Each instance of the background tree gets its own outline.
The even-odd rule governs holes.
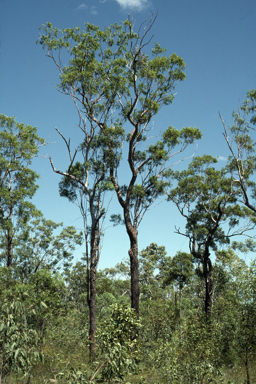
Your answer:
[[[33,214],[36,214],[35,206],[27,200],[32,198],[38,187],[35,181],[40,177],[36,172],[28,168],[34,156],[38,155],[39,146],[45,145],[45,140],[38,136],[36,128],[16,122],[14,117],[8,117],[2,114],[0,116],[0,229],[3,234],[6,252],[6,265],[11,269],[13,258],[13,240],[16,230],[22,225],[26,223]]]
[[[247,263],[236,254],[233,249],[229,248],[228,250],[223,250],[216,253],[217,259],[216,263],[218,267],[222,266],[222,270],[225,274],[227,278],[222,279],[222,285],[224,279],[224,286],[221,287],[221,294],[218,299],[216,305],[216,314],[219,318],[223,331],[222,353],[225,360],[226,364],[230,364],[235,360],[245,368],[246,383],[252,383],[251,374],[253,363],[256,353],[256,341],[255,326],[256,304],[255,298],[256,290],[256,270],[255,261],[251,261]],[[246,252],[256,246],[250,241],[248,241],[243,243],[233,242],[232,248],[241,250]]]
[[[164,246],[159,246],[155,243],[152,243],[144,249],[139,253],[139,269],[141,289],[141,300],[155,300],[164,296],[165,294],[162,286],[163,278],[163,269],[168,269],[167,265],[170,257],[166,257],[167,253]]]
[[[71,268],[65,268],[63,275],[67,286],[68,291],[68,295],[69,305],[76,308],[80,312],[84,310],[84,308],[88,306],[87,299],[87,275],[86,271],[87,271],[86,263],[84,262],[84,258],[82,258],[81,261],[76,262]]]
[[[47,54],[54,62],[60,72],[60,88],[62,92],[72,97],[78,107],[80,113],[86,117],[91,124],[96,124],[100,130],[101,141],[104,151],[108,175],[114,187],[119,202],[122,208],[124,221],[130,241],[129,253],[131,270],[131,304],[139,317],[139,302],[138,227],[145,213],[158,196],[163,193],[163,189],[166,184],[165,177],[168,166],[167,162],[175,154],[181,152],[196,139],[202,136],[198,129],[189,127],[185,128],[179,131],[170,126],[163,134],[161,140],[142,151],[138,149],[141,143],[146,140],[149,123],[163,105],[169,105],[174,99],[173,91],[177,81],[185,79],[184,69],[185,65],[182,59],[175,54],[168,57],[164,55],[165,50],[157,43],[151,51],[152,59],[143,51],[152,39],[146,40],[155,20],[151,17],[143,31],[139,30],[138,34],[133,31],[133,22],[127,19],[122,26],[115,24],[101,31],[99,27],[86,23],[83,31],[78,28],[59,30],[48,23],[44,28],[45,34],[40,36],[39,41],[47,50]],[[123,142],[127,140],[128,163],[129,171],[126,185],[121,185],[117,176],[117,171],[122,153]],[[55,50],[66,50],[71,57],[69,63],[64,67],[59,59],[55,57]],[[130,124],[131,129],[125,134],[124,123]],[[173,151],[176,145],[180,145],[179,149]]]
[[[179,294],[179,308],[180,320],[181,318],[181,295],[183,287],[189,283],[194,274],[193,255],[183,252],[178,252],[169,262],[167,266],[165,266],[165,276],[163,281],[164,285],[174,283],[178,286]]]
[[[255,202],[256,192],[256,183],[254,180],[254,176],[256,167],[255,146],[255,140],[254,136],[255,128],[253,127],[256,123],[256,90],[252,90],[247,93],[247,98],[242,105],[237,113],[233,112],[233,124],[230,128],[229,133],[221,114],[220,116],[224,129],[224,136],[231,154],[227,166],[231,174],[233,184],[239,185],[242,193],[241,200],[248,208],[254,212],[256,212],[256,206]]]
[[[250,214],[249,210],[240,206],[237,201],[239,197],[239,190],[232,184],[230,179],[226,175],[228,171],[224,169],[218,170],[211,165],[217,163],[217,159],[205,154],[203,157],[195,157],[190,164],[187,170],[174,173],[174,177],[178,182],[178,186],[168,193],[168,199],[174,202],[182,216],[187,220],[185,233],[181,232],[178,228],[176,232],[189,238],[189,243],[190,251],[194,258],[203,268],[203,275],[205,282],[205,311],[209,316],[212,312],[213,298],[213,270],[210,255],[210,249],[216,252],[218,244],[223,245],[229,243],[230,237],[243,234],[254,227],[250,220],[240,227],[237,227],[240,219],[246,219]]]
[[[54,231],[58,228],[63,226],[63,223],[56,223],[51,220],[46,220],[43,215],[38,213],[38,217],[33,220],[29,220],[26,224],[22,225],[20,229],[16,231],[13,241],[13,275],[16,279],[20,279],[26,282],[30,275],[37,272],[40,269],[47,269],[54,273],[58,272],[62,268],[70,268],[73,257],[72,252],[74,250],[76,245],[82,245],[82,232],[78,233],[73,226],[63,228],[59,235],[54,235]],[[5,255],[5,248],[0,258],[4,263]]]

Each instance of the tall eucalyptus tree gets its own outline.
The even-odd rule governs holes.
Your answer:
[[[174,98],[174,89],[177,82],[185,79],[184,69],[185,65],[181,57],[175,54],[165,56],[165,51],[157,42],[149,53],[147,47],[151,41],[148,35],[153,26],[155,20],[152,16],[136,34],[133,29],[133,21],[127,20],[121,25],[114,24],[103,30],[87,22],[84,29],[74,28],[59,30],[48,23],[42,27],[44,31],[38,41],[47,51],[47,56],[53,60],[60,73],[60,91],[72,97],[81,115],[100,129],[101,144],[104,149],[106,169],[123,212],[123,219],[130,242],[129,252],[131,271],[131,304],[139,317],[139,300],[138,227],[145,213],[158,196],[164,192],[164,188],[168,183],[165,178],[171,165],[169,161],[172,156],[183,151],[197,139],[201,138],[201,132],[196,128],[186,127],[179,131],[170,126],[162,135],[161,140],[139,150],[142,143],[148,138],[149,124],[162,107],[171,104]],[[128,168],[121,173],[125,180],[125,185],[121,185],[119,167],[124,148],[127,152]],[[64,67],[60,58],[63,50],[71,57],[68,64]]]

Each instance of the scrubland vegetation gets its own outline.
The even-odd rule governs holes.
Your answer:
[[[163,248],[153,243],[140,256],[141,312],[139,322],[130,306],[130,282],[127,264],[121,263],[114,268],[97,272],[97,303],[96,358],[92,361],[89,355],[89,313],[86,298],[86,267],[82,260],[61,275],[43,269],[30,276],[25,282],[10,279],[10,274],[7,268],[1,268],[1,321],[0,325],[1,349],[1,378],[3,383],[116,383],[251,383],[255,382],[256,340],[255,326],[256,318],[255,296],[256,292],[255,264],[247,265],[231,250],[219,254],[213,267],[215,281],[212,317],[207,318],[204,311],[204,284],[200,267],[194,267],[188,254],[178,254],[175,267]],[[139,336],[134,340],[134,327],[139,328]]]

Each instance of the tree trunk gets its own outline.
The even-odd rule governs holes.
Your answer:
[[[88,241],[86,236],[86,240],[86,271],[86,277],[87,287],[86,285],[87,293],[87,302],[89,308],[90,306],[90,260],[88,246]]]
[[[100,234],[99,230],[100,210],[97,211],[98,218],[96,218],[95,211],[94,201],[95,195],[90,196],[90,212],[92,224],[90,234],[90,270],[88,271],[88,247],[86,247],[87,255],[87,284],[88,282],[88,272],[90,276],[89,280],[90,288],[90,296],[88,301],[88,287],[87,288],[87,300],[89,303],[89,319],[90,327],[89,331],[90,349],[90,356],[91,360],[95,360],[96,352],[95,336],[96,328],[96,272],[99,259],[99,246]]]
[[[182,293],[181,284],[179,287],[179,301],[180,301],[179,305],[179,309],[180,323],[180,336],[182,340],[182,314],[181,299]]]
[[[212,312],[213,300],[213,280],[212,265],[211,261],[209,257],[209,252],[206,250],[203,261],[203,270],[205,282],[205,312],[207,316],[211,316]]]
[[[130,248],[128,252],[129,254],[130,259],[131,279],[131,307],[135,310],[137,318],[139,318],[139,297],[140,293],[139,278],[139,273],[138,252],[138,248],[137,233],[136,236],[134,236],[130,237]]]
[[[96,349],[95,342],[96,322],[96,268],[91,268],[90,271],[90,298],[89,303],[90,303],[89,307],[90,321],[89,339],[90,341],[90,355],[91,359],[95,359]]]
[[[249,366],[248,352],[248,348],[247,339],[246,341],[246,357],[245,361],[246,373],[247,380],[246,383],[249,384],[250,384]]]
[[[179,288],[179,301],[180,301],[179,306],[179,310],[180,322],[182,317],[181,308],[181,294],[182,290],[181,289],[181,285]]]
[[[13,239],[12,230],[10,229],[8,229],[7,236],[7,267],[10,268],[12,267],[13,251]]]
[[[126,227],[127,232],[130,240],[130,248],[128,252],[130,259],[131,283],[131,306],[135,311],[137,318],[139,318],[139,298],[140,294],[139,275],[138,251],[138,236],[136,227],[134,228],[131,221],[129,207],[129,203],[127,203],[123,206],[124,210],[124,219]]]

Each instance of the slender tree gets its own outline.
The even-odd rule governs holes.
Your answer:
[[[252,90],[247,93],[247,98],[239,109],[237,113],[233,112],[233,123],[229,131],[221,115],[219,114],[223,124],[224,130],[224,136],[231,154],[229,158],[227,167],[231,173],[232,183],[234,183],[240,187],[242,193],[240,199],[243,204],[248,207],[251,211],[256,212],[256,204],[255,200],[256,194],[256,182],[254,178],[256,166],[255,145],[255,135],[256,115],[256,90]]]
[[[173,92],[177,82],[185,79],[184,69],[185,65],[182,59],[175,54],[165,57],[165,51],[157,42],[150,53],[151,59],[147,54],[146,49],[152,38],[147,37],[154,23],[155,19],[151,17],[145,24],[145,28],[140,28],[138,33],[133,32],[133,21],[127,20],[121,25],[115,24],[103,30],[96,26],[86,23],[83,31],[78,28],[60,30],[53,28],[51,22],[44,26],[44,34],[40,36],[39,41],[47,50],[47,54],[54,62],[60,72],[60,91],[72,97],[81,115],[85,116],[91,124],[96,124],[100,131],[101,144],[104,149],[106,166],[110,180],[115,189],[118,200],[123,212],[123,219],[130,242],[129,252],[131,272],[131,304],[139,317],[139,300],[138,227],[145,213],[158,196],[164,192],[164,188],[167,184],[165,177],[171,164],[168,162],[173,155],[182,152],[190,144],[201,137],[200,131],[196,128],[187,127],[179,131],[170,126],[162,135],[161,140],[140,151],[139,146],[146,140],[149,129],[149,124],[162,106],[171,104],[174,98]],[[118,169],[122,153],[123,145],[127,145],[128,172],[125,171],[125,185],[121,184],[118,178]],[[56,50],[60,51],[65,49],[71,58],[67,66],[62,66],[62,62],[55,54]],[[129,128],[126,132],[124,126],[125,122]]]
[[[207,315],[211,315],[213,303],[213,270],[210,250],[216,251],[218,243],[221,245],[228,244],[232,236],[241,235],[255,226],[250,220],[252,216],[246,207],[242,207],[237,203],[241,192],[231,183],[231,179],[227,177],[227,169],[216,170],[213,166],[217,159],[205,154],[203,157],[195,157],[186,171],[173,173],[173,177],[178,181],[177,187],[170,191],[168,195],[168,200],[174,202],[182,216],[186,218],[186,230],[184,233],[177,229],[177,233],[187,237],[189,241],[190,252],[193,256],[195,261],[199,263],[203,268],[203,275],[205,282],[205,311]],[[249,218],[244,224],[239,227],[239,220]]]
[[[38,187],[36,181],[40,176],[29,167],[33,158],[38,155],[39,146],[45,145],[45,140],[38,136],[36,127],[31,126],[16,122],[14,117],[8,117],[2,114],[0,116],[0,229],[3,235],[4,247],[6,251],[6,265],[11,269],[13,261],[13,241],[15,233],[20,227],[27,222],[32,215],[37,215],[38,212],[35,207],[28,199],[32,198]]]
[[[89,130],[85,120],[80,120],[79,126],[84,135],[84,139],[75,152],[73,157],[71,154],[70,144],[60,132],[58,131],[65,142],[70,158],[70,163],[67,172],[56,170],[51,157],[50,161],[54,172],[63,176],[59,184],[60,195],[69,199],[69,201],[74,202],[78,205],[83,219],[86,250],[87,272],[87,302],[89,307],[90,319],[90,352],[92,359],[95,355],[96,308],[96,272],[100,256],[102,233],[101,227],[107,210],[103,207],[104,203],[104,195],[112,186],[106,176],[106,163],[104,149],[104,144],[100,135],[96,133],[97,126],[91,122]],[[82,162],[78,161],[74,162],[77,153],[81,156]]]

